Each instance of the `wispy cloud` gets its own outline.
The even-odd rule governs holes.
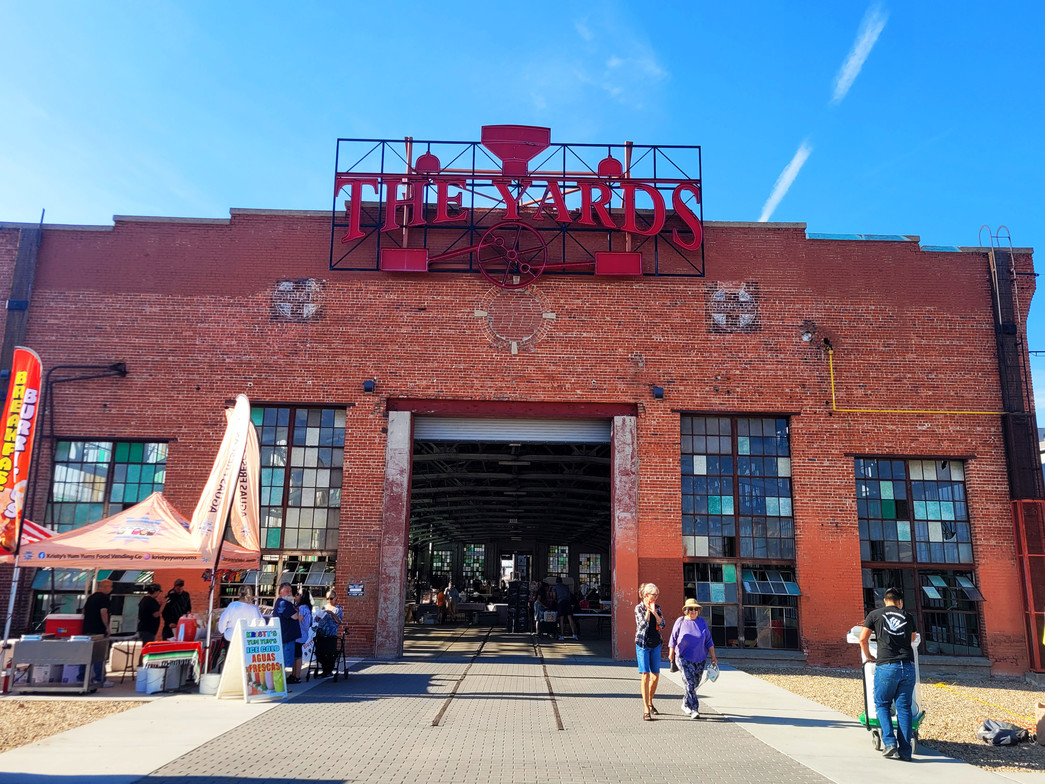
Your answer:
[[[767,222],[775,210],[790,188],[813,149],[807,141],[803,141],[793,157],[778,178],[771,194],[763,207],[759,222]]]
[[[583,19],[575,21],[574,27],[579,36],[584,40],[590,42],[596,37],[588,26],[587,21],[587,16]]]
[[[831,104],[839,104],[844,98],[862,69],[865,62],[885,26],[889,15],[876,3],[870,7],[865,15],[855,41],[845,61],[836,75],[833,94]]]

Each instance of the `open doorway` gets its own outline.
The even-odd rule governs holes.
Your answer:
[[[609,655],[611,568],[611,453],[607,425],[605,439],[569,440],[551,434],[547,441],[508,437],[463,438],[419,428],[415,435],[412,453],[407,570],[411,588],[406,616],[407,630],[448,624],[493,626],[516,632],[540,632],[533,610],[534,586],[561,575],[570,586],[583,640],[603,640]]]

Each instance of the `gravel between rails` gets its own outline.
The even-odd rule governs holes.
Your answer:
[[[985,717],[1010,722],[1034,730],[1035,705],[1045,701],[1045,690],[1018,679],[997,678],[993,679],[943,680],[929,676],[921,680],[921,707],[927,712],[919,733],[919,742],[949,756],[992,771],[1045,772],[1045,747],[1032,742],[1012,747],[990,747],[975,736]],[[858,670],[815,668],[800,671],[781,669],[744,667],[744,671],[787,690],[855,718],[863,712],[862,682]]]
[[[146,703],[135,701],[56,700],[17,700],[9,698],[0,701],[0,727],[4,728],[0,736],[0,753],[55,735],[70,729],[90,723],[107,716],[137,707]]]

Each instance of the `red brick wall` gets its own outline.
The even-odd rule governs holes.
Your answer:
[[[639,579],[660,584],[664,609],[674,618],[682,602],[679,477],[679,411],[792,414],[794,488],[803,642],[812,664],[853,663],[844,632],[862,617],[852,454],[969,457],[967,483],[985,612],[987,652],[1002,671],[1026,666],[1014,560],[1002,439],[997,415],[833,412],[824,336],[833,344],[838,408],[992,412],[1000,407],[987,267],[984,254],[921,252],[915,243],[807,240],[802,226],[707,225],[705,236],[707,277],[622,279],[545,275],[532,288],[551,327],[516,356],[491,336],[477,310],[490,304],[489,283],[476,274],[400,275],[328,271],[329,221],[324,216],[235,214],[228,223],[122,221],[111,231],[48,230],[42,243],[27,337],[47,365],[127,361],[129,376],[68,385],[56,391],[56,431],[65,436],[170,438],[166,493],[177,508],[191,512],[221,437],[223,405],[241,391],[257,402],[355,403],[348,411],[337,586],[363,579],[367,598],[345,602],[358,653],[372,648],[384,459],[384,398],[639,403]],[[708,298],[719,282],[757,292],[759,330],[744,335],[709,332]],[[322,320],[305,324],[274,321],[270,299],[277,279],[324,279]],[[807,344],[799,337],[806,322],[815,322],[819,334]],[[363,378],[378,379],[377,394],[362,394]],[[667,390],[661,402],[649,393],[654,382]],[[35,500],[42,514],[45,486]]]

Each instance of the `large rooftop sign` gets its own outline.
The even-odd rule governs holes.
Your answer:
[[[405,272],[479,272],[500,288],[522,288],[544,274],[647,275],[702,276],[704,271],[699,146],[644,146],[631,144],[552,144],[550,128],[503,125],[483,127],[480,142],[338,139],[329,267],[333,270]]]

